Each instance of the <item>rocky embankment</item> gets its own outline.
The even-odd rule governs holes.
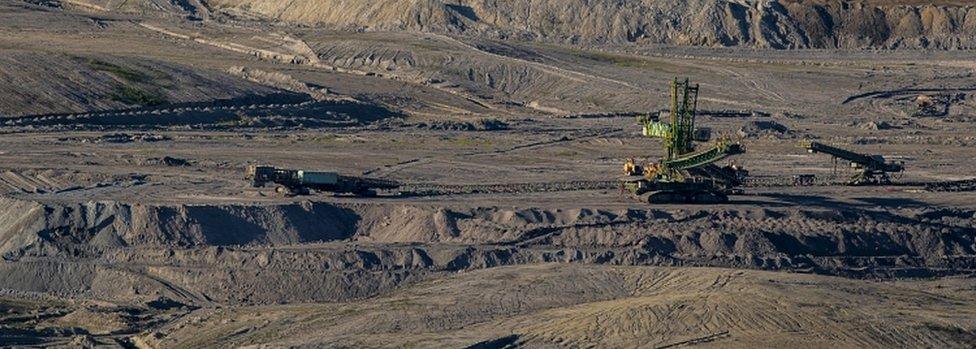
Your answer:
[[[93,202],[69,205],[2,199],[0,218],[0,280],[8,289],[57,293],[65,296],[144,300],[166,297],[186,302],[230,302],[255,303],[339,300],[366,297],[427,276],[496,266],[548,262],[562,262],[625,265],[699,265],[797,271],[850,276],[916,276],[967,273],[976,268],[973,212],[922,208],[889,211],[871,209],[851,210],[785,208],[736,210],[727,208],[571,209],[476,207],[454,209],[421,204],[308,202],[270,205],[189,205],[161,206],[112,202]],[[309,284],[306,291],[296,292],[286,285]]]
[[[282,21],[318,24],[353,30],[413,30],[461,34],[504,39],[538,40],[582,44],[620,43],[787,48],[935,48],[958,49],[976,47],[976,5],[950,1],[742,0],[684,0],[632,1],[534,0],[504,1],[482,0],[420,0],[406,1],[392,0],[370,1],[302,0],[285,2],[262,0],[215,0],[209,2],[216,10],[239,14],[244,13]]]

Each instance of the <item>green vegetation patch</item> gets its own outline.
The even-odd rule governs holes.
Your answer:
[[[111,74],[125,81],[136,83],[147,83],[154,79],[152,75],[130,68],[99,60],[92,58],[81,58],[91,69]]]
[[[487,139],[478,138],[460,137],[450,139],[450,142],[453,146],[471,148],[475,148],[488,147],[493,143]]]
[[[149,106],[158,106],[169,102],[159,88],[158,82],[169,82],[169,77],[161,73],[142,70],[109,62],[92,57],[74,56],[75,60],[95,71],[110,74],[119,80],[109,98],[114,101],[128,105]]]
[[[151,92],[131,86],[123,85],[119,85],[115,90],[111,96],[112,100],[129,105],[154,106],[164,104],[168,102],[161,94]]]

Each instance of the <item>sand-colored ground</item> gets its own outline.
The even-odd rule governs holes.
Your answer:
[[[780,37],[761,37],[751,30],[719,40],[735,23],[692,37],[659,27],[644,34],[669,39],[651,43],[624,39],[635,21],[612,22],[617,38],[595,38],[601,27],[584,28],[580,41],[566,40],[558,29],[575,23],[525,29],[540,36],[505,33],[555,10],[552,1],[531,0],[534,11],[489,17],[486,2],[461,1],[472,8],[426,0],[321,26],[306,23],[337,21],[343,7],[293,8],[252,0],[252,7],[215,1],[87,1],[33,2],[0,0],[0,97],[0,341],[3,345],[167,347],[678,347],[969,347],[976,339],[972,270],[976,269],[976,207],[972,183],[932,186],[972,178],[976,95],[970,51],[915,50],[910,48],[968,47],[971,30],[965,3],[877,5],[888,14],[924,19],[922,34],[893,30],[880,42],[841,19],[824,42],[810,42],[809,17]],[[622,194],[616,181],[627,158],[653,159],[661,155],[661,142],[640,136],[634,117],[665,109],[667,82],[678,75],[701,83],[699,124],[741,141],[747,152],[732,159],[751,172],[742,192],[723,205],[647,205]],[[400,180],[404,187],[370,199],[317,193],[294,197],[251,187],[241,176],[249,163]],[[907,170],[888,186],[841,186],[852,170],[796,146],[807,138],[904,162]],[[782,1],[789,15],[817,3],[838,20],[874,5],[867,2],[844,11],[830,1]],[[398,27],[389,27],[402,15],[428,5],[445,11]],[[790,186],[795,174],[816,174],[815,186]],[[771,50],[772,43],[804,43],[795,47],[828,47],[821,50]],[[306,24],[269,21],[267,10]],[[936,102],[918,113],[920,94]]]

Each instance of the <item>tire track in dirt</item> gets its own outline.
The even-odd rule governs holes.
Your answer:
[[[429,33],[428,35],[447,41],[476,52],[482,54],[498,59],[532,66],[554,75],[580,83],[588,83],[586,79],[590,79],[618,85],[633,89],[639,89],[639,87],[623,81],[567,69],[546,64],[498,54],[486,51],[447,35],[435,33]]]
[[[656,347],[656,349],[664,349],[687,346],[691,346],[708,343],[714,341],[731,337],[730,333],[727,329],[726,331],[724,331],[696,338]]]
[[[156,282],[183,299],[190,300],[197,305],[213,305],[212,301],[204,295],[198,294],[171,282],[148,271],[138,271],[128,267],[117,267],[120,270],[148,278],[149,279]],[[105,265],[108,267],[116,267],[111,265]]]
[[[948,93],[965,93],[976,92],[976,87],[963,87],[961,88],[908,88],[892,90],[867,92],[850,96],[840,103],[843,104],[847,104],[861,99],[874,98],[890,98],[898,96],[913,95],[931,93],[943,94]]]
[[[729,74],[735,79],[745,83],[745,85],[751,85],[752,88],[764,95],[780,102],[786,102],[786,99],[776,92],[768,88],[768,85],[762,82],[758,79],[748,77],[732,69],[723,67],[716,67],[716,69]]]
[[[209,39],[195,33],[191,35],[177,33],[170,30],[142,22],[136,22],[137,25],[155,32],[179,39],[188,40],[218,48],[248,55],[254,56],[260,59],[281,63],[302,65],[339,73],[361,76],[375,76],[395,81],[417,83],[388,72],[380,73],[345,68],[324,63],[316,56],[309,57],[308,54],[315,54],[315,52],[309,52],[310,46],[302,40],[287,36],[288,41],[293,41],[293,46],[300,47],[303,54],[288,53],[258,48],[232,42],[226,42]],[[453,89],[445,88],[436,84],[420,84],[464,99],[481,107],[491,110],[498,110],[495,106],[471,95]],[[263,41],[269,41],[265,37]]]
[[[566,136],[548,140],[527,143],[518,145],[505,149],[486,151],[479,151],[450,155],[447,159],[486,155],[489,156],[500,155],[523,150],[536,149],[542,147],[546,147],[563,143],[577,141],[623,133],[623,130],[615,129],[609,130],[602,130],[594,132],[590,132],[585,135],[576,137]],[[371,169],[363,172],[363,175],[369,175],[383,178],[410,167],[426,164],[436,160],[447,160],[431,156],[426,156],[407,160],[385,167]]]

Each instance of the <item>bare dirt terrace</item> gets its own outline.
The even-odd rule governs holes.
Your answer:
[[[226,347],[252,346],[289,347],[770,347],[970,347],[976,340],[976,209],[973,156],[976,143],[976,81],[969,51],[841,49],[773,50],[759,46],[717,48],[619,43],[564,44],[550,40],[435,30],[361,30],[282,22],[190,1],[177,7],[149,2],[9,2],[0,0],[0,68],[0,344],[16,346]],[[657,159],[663,151],[659,141],[642,137],[634,116],[666,109],[667,83],[677,75],[702,84],[699,123],[742,142],[747,152],[732,159],[751,172],[740,193],[721,205],[645,204],[622,193],[618,181],[627,158]],[[321,193],[287,197],[270,188],[252,188],[242,176],[251,163],[402,181],[404,187],[369,198]],[[852,169],[798,147],[801,140],[815,140],[905,163],[906,171],[886,186],[843,186]],[[816,174],[813,186],[791,186],[796,174]],[[919,95],[931,96],[935,104],[923,114],[916,109]]]

